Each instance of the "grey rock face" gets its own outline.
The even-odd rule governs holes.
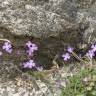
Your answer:
[[[45,37],[54,36],[59,36],[57,35],[63,32],[63,33],[70,29],[76,31],[77,31],[76,34],[78,33],[77,29],[78,31],[79,29],[79,33],[83,34],[82,39],[88,43],[92,41],[96,41],[96,31],[95,33],[96,27],[95,28],[96,22],[96,4],[95,0],[0,0],[0,24],[1,28],[3,26],[8,29],[9,29],[11,33],[18,35],[25,35],[32,36],[40,38],[43,36]]]
[[[10,31],[18,35],[23,34],[31,35],[37,37],[41,37],[43,34],[46,38],[46,36],[55,35],[55,36],[59,34],[58,33],[63,31],[67,28],[75,26],[74,25],[74,24],[76,17],[77,12],[77,8],[74,7],[68,0],[68,2],[65,0],[1,0],[0,7],[1,9],[0,14],[0,18],[1,26],[4,26],[10,29]]]

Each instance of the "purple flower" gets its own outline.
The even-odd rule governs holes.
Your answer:
[[[36,51],[34,50],[38,50],[38,49],[37,45],[33,43],[32,46],[31,48],[30,46],[30,49]]]
[[[29,56],[33,56],[33,53],[34,51],[30,49],[25,52],[27,52]]]
[[[71,53],[73,52],[73,48],[72,47],[68,47],[67,50],[70,54]]]
[[[37,45],[33,43],[30,41],[29,40],[26,44],[27,47],[33,50],[38,50],[38,49]]]
[[[64,61],[68,61],[70,58],[70,54],[68,53],[62,55]]]
[[[32,42],[30,41],[29,40],[26,44],[26,45],[29,49],[32,45]]]
[[[96,49],[96,44],[95,44],[91,46],[92,49],[95,53]]]
[[[32,69],[30,68],[35,67],[35,64],[33,60],[30,60],[28,61],[24,63],[23,62],[23,67],[25,68],[29,68]]]
[[[12,47],[11,43],[7,42],[5,42],[2,47],[2,50],[3,48],[6,52],[11,53],[12,53]]]
[[[37,45],[33,43],[30,41],[29,40],[26,44],[26,45],[28,48],[27,52],[29,56],[33,56],[34,51],[38,50],[38,49]]]
[[[94,55],[95,57],[94,51],[93,50],[89,50],[87,54],[85,55],[91,58],[93,58]]]

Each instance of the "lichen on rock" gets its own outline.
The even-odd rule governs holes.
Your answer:
[[[95,17],[96,11],[95,12],[96,7],[96,3],[95,0],[73,0],[1,0],[0,3],[0,26],[2,26],[10,30],[10,33],[17,35],[24,35],[33,36],[37,38],[42,38],[42,36],[46,38],[52,36],[56,36],[58,37],[62,32],[65,33],[66,31],[75,30],[76,36],[77,38],[77,34],[78,34],[81,32],[81,35],[83,33],[82,37],[83,41],[89,43],[95,41],[96,41],[96,36],[95,32],[96,28],[95,29],[96,21],[96,15]],[[78,30],[80,31],[79,33],[78,33],[77,29]],[[72,35],[74,32],[75,31],[72,31]]]

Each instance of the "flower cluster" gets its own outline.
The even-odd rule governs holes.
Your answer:
[[[37,51],[38,49],[37,45],[36,44],[31,42],[32,41],[28,41],[26,44],[27,49],[26,53],[27,52],[29,56],[33,56],[34,51]],[[6,43],[5,41],[2,47],[2,49],[6,51],[8,53],[12,53],[12,51],[13,51],[11,42],[6,41]],[[18,54],[21,52],[18,50],[17,53]]]
[[[27,52],[29,56],[33,56],[34,51],[37,51],[38,49],[37,45],[35,44],[30,41],[29,40],[26,44],[27,48],[28,48]]]
[[[71,57],[70,55],[73,51],[73,47],[69,47],[68,46],[67,51],[66,53],[62,55],[64,61],[68,61]]]
[[[42,66],[37,66],[33,59],[30,58],[33,58],[34,54],[34,52],[38,50],[38,46],[34,43],[33,43],[30,41],[29,41],[25,44],[26,48],[26,54],[28,54],[29,59],[30,57],[29,61],[28,61],[22,63],[23,68],[29,68],[30,69],[35,68],[39,71],[43,70]],[[73,53],[74,48],[70,46],[68,47],[67,48],[66,53],[62,54],[62,57],[64,61],[66,61],[70,60],[71,56],[71,53],[74,57],[74,51]],[[2,47],[3,50],[8,53],[10,54],[15,50],[13,50],[11,42],[7,41],[5,42],[4,43]],[[92,59],[95,55],[96,57],[96,44],[92,44],[90,50],[88,50],[88,52],[86,53],[86,57],[87,56]],[[18,52],[15,54],[19,55],[20,54],[20,50],[15,51]],[[0,57],[3,53],[2,50],[1,52],[0,50]]]
[[[90,58],[91,59],[96,56],[96,44],[92,44],[91,47],[86,54],[86,56]],[[66,53],[62,55],[64,61],[68,61],[71,57],[71,53],[73,52],[73,48],[72,47],[68,47],[67,50],[67,52]],[[81,53],[80,56],[77,57],[81,57]],[[85,56],[85,55],[84,54],[84,56]]]
[[[30,41],[28,41],[25,45],[27,48],[26,52],[28,55],[29,56],[33,56],[33,53],[38,50],[38,46],[34,43],[33,43]],[[43,70],[43,67],[39,66],[37,67],[34,61],[35,60],[30,59],[29,61],[25,62],[22,63],[23,68],[29,68],[30,69],[35,68],[39,71]],[[6,41],[6,42],[3,43],[2,48],[4,51],[11,54],[13,51],[12,45],[11,42]],[[16,53],[18,56],[20,54],[20,50],[17,50]],[[3,53],[2,50],[1,52],[0,50],[0,57]]]
[[[96,49],[96,44],[92,44],[91,47],[91,49],[86,53],[86,57],[87,56],[92,59],[95,55]]]

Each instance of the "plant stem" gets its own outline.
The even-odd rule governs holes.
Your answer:
[[[72,54],[76,59],[85,64],[87,63],[76,54],[77,53],[72,52]]]
[[[1,41],[5,41],[10,42],[8,39],[0,39]]]

